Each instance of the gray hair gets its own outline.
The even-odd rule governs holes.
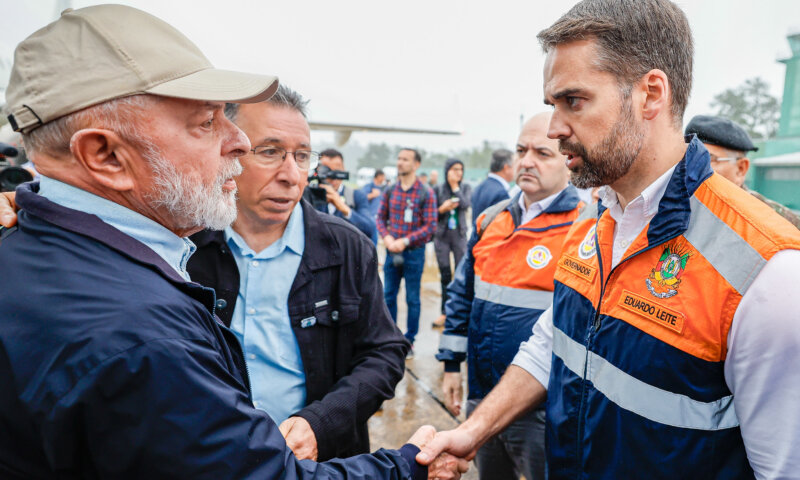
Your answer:
[[[113,99],[69,114],[47,123],[22,136],[23,140],[28,155],[35,159],[36,154],[42,153],[57,157],[69,155],[70,151],[70,142],[75,133],[86,128],[102,128],[114,131],[124,139],[142,148],[148,149],[152,146],[145,141],[140,126],[145,116],[146,110],[160,100],[158,96],[143,94]]]
[[[512,164],[513,154],[510,150],[504,149],[499,149],[492,152],[492,157],[490,165],[490,173],[496,173],[502,171],[505,166]]]
[[[303,98],[301,94],[282,84],[280,84],[275,94],[269,99],[263,102],[274,105],[289,108],[298,112],[307,118],[307,105],[309,101]],[[239,109],[240,104],[236,103],[226,103],[224,112],[227,118],[233,122],[235,122]]]
[[[629,95],[632,85],[651,69],[660,69],[668,76],[673,101],[671,107],[674,122],[680,126],[690,94],[692,83],[693,40],[688,21],[683,11],[669,0],[583,0],[572,8],[550,27],[540,32],[537,36],[545,52],[561,44],[579,40],[597,40],[598,49],[595,66],[601,70],[613,74],[619,82],[623,96]]]

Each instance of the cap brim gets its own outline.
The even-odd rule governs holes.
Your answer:
[[[278,90],[278,77],[215,69],[211,68],[202,70],[183,77],[165,82],[145,91],[151,94],[172,97],[199,100],[238,103],[254,103],[267,100]]]

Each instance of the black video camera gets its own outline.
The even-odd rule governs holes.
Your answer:
[[[308,178],[308,199],[316,210],[327,211],[327,206],[326,190],[319,186],[322,183],[327,183],[328,180],[349,180],[349,172],[345,171],[335,170],[320,164],[313,171]]]
[[[21,167],[14,166],[8,161],[6,157],[17,157],[19,153],[18,149],[10,145],[0,142],[0,192],[7,192],[14,191],[18,185],[27,182],[32,181],[33,177],[29,171]]]

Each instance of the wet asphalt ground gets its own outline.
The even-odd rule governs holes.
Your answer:
[[[406,360],[406,371],[404,377],[397,386],[394,398],[384,403],[382,408],[368,422],[372,451],[381,448],[400,448],[420,426],[427,424],[434,426],[438,430],[446,430],[454,428],[464,420],[463,413],[458,417],[453,417],[444,407],[441,386],[443,367],[435,358],[442,329],[432,327],[432,323],[440,314],[440,287],[438,270],[432,251],[426,252],[426,265],[422,281],[421,303],[422,307],[419,332],[415,341],[415,358]],[[402,287],[398,296],[398,323],[401,331],[405,332],[406,307],[405,302],[405,291]],[[474,466],[462,478],[472,480],[478,479]],[[461,370],[466,378],[466,365]]]

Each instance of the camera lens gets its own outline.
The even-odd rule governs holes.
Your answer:
[[[28,182],[33,180],[33,177],[30,172],[23,168],[19,167],[7,167],[4,169],[0,170],[0,191],[5,192],[14,191],[17,186],[23,183]]]

